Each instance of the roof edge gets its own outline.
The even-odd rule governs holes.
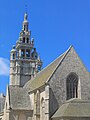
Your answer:
[[[48,83],[50,79],[53,75],[57,69],[60,64],[62,63],[66,56],[73,46],[74,45],[70,45],[70,47],[62,54],[56,59],[53,61],[53,62],[58,59],[61,55],[64,55],[61,60],[60,60],[58,64],[48,79],[45,83]]]

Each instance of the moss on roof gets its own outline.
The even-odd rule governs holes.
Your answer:
[[[50,78],[56,69],[62,61],[66,55],[70,50],[72,47],[72,45],[67,51],[60,56],[53,62],[40,72],[36,75],[36,77],[32,79],[25,84],[24,88],[26,88],[31,91],[32,91],[44,85]]]
[[[79,99],[72,99],[70,100],[65,102],[56,112],[52,117],[53,118],[57,118],[72,117],[90,117],[90,101],[86,101]]]

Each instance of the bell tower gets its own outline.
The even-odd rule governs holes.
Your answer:
[[[28,14],[26,13],[25,12],[24,19],[22,27],[22,31],[20,33],[19,39],[17,41],[15,46],[13,46],[13,47],[10,54],[10,85],[13,85],[24,86],[26,82],[28,82],[31,78],[35,77],[37,73],[41,70],[42,66],[42,62],[36,50],[36,48],[34,48],[34,40],[35,39],[31,38],[31,31],[28,30],[29,25],[28,18]]]

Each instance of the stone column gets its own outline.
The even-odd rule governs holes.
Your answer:
[[[19,61],[17,61],[16,64],[16,70],[15,81],[15,85],[20,85],[20,74],[21,70],[19,69],[21,69]]]
[[[80,79],[79,77],[78,84],[78,90],[77,88],[78,94],[78,98],[81,99],[81,84]]]
[[[25,48],[24,54],[25,60],[26,58],[26,50]]]
[[[49,85],[46,85],[45,90],[45,120],[49,120]]]
[[[35,103],[34,108],[34,120],[40,120],[40,91],[38,89],[35,95],[35,102],[34,105]]]
[[[34,93],[34,120],[36,120],[36,103],[37,105],[36,93]]]
[[[21,57],[21,49],[19,49],[19,53],[18,54],[20,60]]]

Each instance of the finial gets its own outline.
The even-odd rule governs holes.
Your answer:
[[[28,16],[26,12],[24,15],[24,21],[27,21]]]

